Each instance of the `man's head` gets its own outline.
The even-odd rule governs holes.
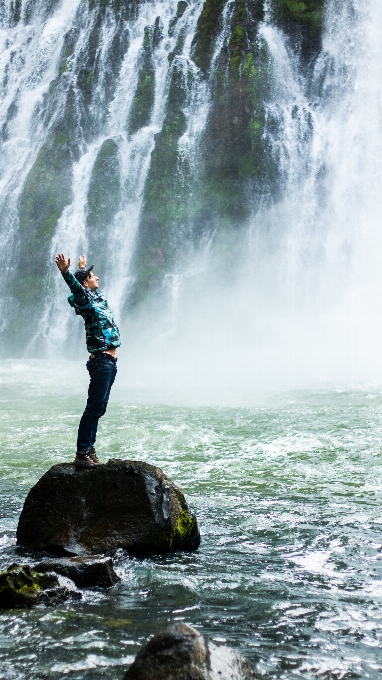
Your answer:
[[[98,280],[99,282],[99,277],[95,276],[92,270],[93,270],[94,265],[90,266],[92,267],[86,268],[81,268],[75,272],[75,276],[81,284],[85,288],[89,290],[94,290],[98,289],[99,285]]]

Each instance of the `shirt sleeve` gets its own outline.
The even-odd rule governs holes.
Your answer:
[[[65,272],[67,273],[62,273],[63,278],[67,284],[71,291],[74,296],[75,301],[78,305],[82,306],[86,306],[89,304],[89,300],[87,296],[86,292],[83,286],[81,285],[70,271]]]

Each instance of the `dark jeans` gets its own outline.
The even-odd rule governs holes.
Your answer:
[[[90,450],[95,444],[99,418],[105,414],[110,394],[111,388],[114,382],[117,371],[116,363],[110,355],[106,354],[98,354],[93,359],[89,359],[86,365],[90,376],[90,380],[87,403],[79,425],[77,443],[77,451],[86,452]]]

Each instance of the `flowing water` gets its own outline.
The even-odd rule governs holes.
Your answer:
[[[270,79],[264,135],[277,175],[279,201],[258,203],[240,243],[219,240],[227,266],[223,273],[211,232],[202,233],[193,251],[184,227],[184,249],[163,280],[168,304],[144,312],[125,329],[124,306],[135,277],[131,266],[155,136],[163,127],[173,77],[181,81],[186,129],[179,141],[179,170],[187,189],[198,170],[198,155],[212,100],[214,70],[229,42],[233,2],[226,2],[208,78],[202,79],[192,59],[192,42],[203,3],[191,1],[173,26],[178,4],[173,0],[141,2],[123,23],[106,7],[100,26],[95,3],[67,0],[40,3],[0,1],[1,136],[0,191],[2,278],[12,277],[20,248],[19,207],[25,181],[51,131],[64,120],[77,82],[72,125],[72,196],[60,214],[49,247],[49,258],[58,250],[89,250],[102,257],[107,294],[124,328],[119,374],[99,436],[99,457],[134,458],[159,465],[183,490],[199,522],[203,542],[197,552],[137,560],[118,554],[116,562],[121,583],[108,591],[88,590],[81,602],[30,611],[0,612],[0,677],[9,680],[52,678],[120,678],[143,642],[169,622],[179,620],[195,625],[212,640],[239,648],[265,678],[377,679],[382,673],[381,475],[382,409],[380,337],[382,333],[380,245],[382,118],[382,5],[375,0],[331,0],[327,2],[322,47],[313,64],[304,67],[297,47],[273,21],[271,1],[259,30],[259,41],[268,55]],[[1,361],[1,567],[30,557],[18,554],[14,545],[18,517],[29,488],[54,463],[71,460],[78,421],[84,402],[87,378],[83,362]],[[58,272],[49,272],[49,296],[29,311],[35,322],[26,353],[60,358],[69,342],[78,355],[80,324],[71,314]],[[88,225],[89,189],[99,153],[108,139],[118,148],[120,191],[105,239],[99,241]],[[151,112],[144,125],[132,131],[128,123],[143,58],[148,58],[155,83]],[[1,326],[18,310],[8,291],[2,301]],[[147,35],[151,41],[151,55],[144,57]]]
[[[88,590],[83,601],[52,608],[0,613],[1,677],[9,679],[44,678],[120,678],[143,642],[168,623],[179,620],[194,625],[218,645],[229,644],[242,652],[265,678],[381,678],[382,668],[382,538],[381,499],[382,390],[374,386],[273,392],[248,405],[219,407],[160,405],[165,395],[159,383],[155,400],[147,403],[143,385],[127,386],[122,364],[109,408],[100,428],[98,452],[102,460],[112,457],[139,459],[158,465],[181,487],[199,522],[203,542],[196,553],[159,556],[141,560],[118,555],[115,563],[122,582],[108,591]],[[1,536],[1,565],[29,558],[15,553],[15,532],[22,503],[31,485],[53,464],[70,459],[86,386],[85,366],[73,363],[53,364],[38,362],[2,362],[2,399]]]

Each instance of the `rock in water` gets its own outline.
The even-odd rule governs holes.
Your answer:
[[[72,580],[77,587],[110,587],[117,583],[120,579],[113,569],[113,563],[111,557],[96,556],[98,557],[69,557],[55,560],[50,559],[34,565],[33,569],[38,572],[42,573],[49,572],[55,572]]]
[[[183,624],[176,624],[170,626],[154,636],[139,652],[134,662],[125,675],[124,680],[254,680],[258,677],[252,667],[242,656],[232,649],[225,647],[218,647],[207,642],[201,634],[190,626]]]
[[[73,584],[70,584],[72,588],[61,585],[56,574],[50,572],[44,573],[40,573],[29,567],[29,565],[22,565],[12,564],[8,569],[0,574],[0,608],[29,608],[37,604],[56,605],[61,603],[70,598],[81,599],[82,595],[79,591],[75,590]]]
[[[121,547],[134,557],[176,550],[193,550],[199,548],[200,538],[196,518],[190,514],[182,492],[160,469],[143,462],[124,460],[109,460],[107,464],[97,465],[58,464],[52,467],[29,492],[20,517],[17,532],[17,543],[27,549],[43,551],[56,555],[78,555],[110,553]]]

